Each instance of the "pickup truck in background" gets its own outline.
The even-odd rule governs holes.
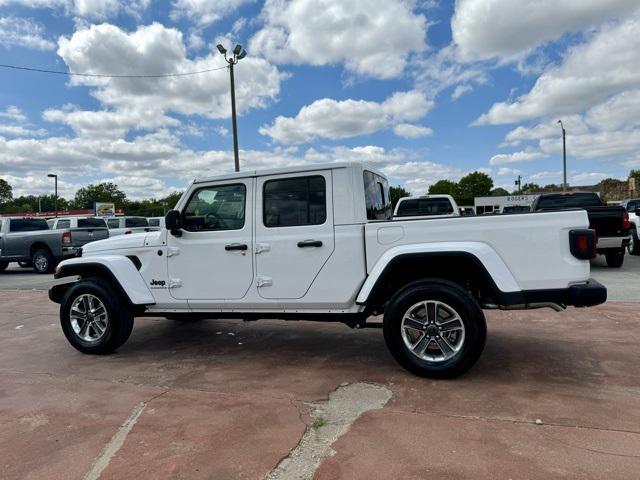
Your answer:
[[[156,229],[149,226],[148,218],[131,216],[129,217],[112,217],[106,218],[107,225],[109,230],[109,236],[113,236],[126,235],[136,233],[148,232]]]
[[[64,230],[62,239],[64,256],[75,256],[79,248],[90,242],[105,239],[109,237],[109,231],[103,218],[89,217],[66,217],[62,218],[56,218],[47,220],[50,230]]]
[[[640,255],[640,239],[638,235],[640,231],[640,199],[629,199],[621,202],[620,204],[627,212],[629,216],[630,228],[630,241],[627,248],[630,255]]]
[[[608,206],[603,203],[598,194],[591,192],[563,192],[561,193],[546,193],[537,197],[532,206],[532,211],[536,212],[545,211],[554,211],[576,209],[586,209],[589,221],[589,228],[595,230],[597,239],[596,253],[605,255],[607,265],[612,268],[619,268],[623,265],[625,251],[630,241],[629,228],[630,230],[629,214],[622,206]]]
[[[38,218],[3,217],[0,221],[0,271],[4,271],[10,262],[20,262],[31,265],[34,271],[42,274],[52,272],[56,264],[61,260],[75,254],[64,250],[70,240],[68,230],[51,231],[45,219]]]
[[[406,217],[443,217],[460,216],[460,211],[457,204],[451,195],[434,194],[421,196],[400,198],[395,208],[394,214],[394,218],[402,217],[406,219]]]
[[[60,322],[65,336],[76,349],[87,354],[109,353],[124,344],[131,334],[135,317],[162,316],[172,319],[236,318],[250,321],[267,318],[340,322],[355,328],[382,328],[386,344],[397,362],[417,375],[437,378],[454,377],[471,368],[480,357],[485,344],[486,326],[483,309],[515,309],[585,307],[605,302],[606,288],[590,278],[590,258],[595,257],[595,236],[584,209],[521,215],[393,219],[387,179],[379,172],[361,163],[333,163],[258,171],[250,170],[194,180],[166,219],[166,229],[111,238],[86,245],[80,256],[59,264],[55,276],[61,281],[50,289],[49,298],[60,305]],[[368,317],[384,315],[383,322],[370,322]]]

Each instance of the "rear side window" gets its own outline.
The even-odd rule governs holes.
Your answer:
[[[210,231],[239,230],[244,227],[245,219],[246,186],[242,184],[232,184],[206,187],[196,190],[189,200],[183,214],[183,224],[186,231]]]
[[[119,228],[119,219],[115,218],[117,219],[109,219],[107,220],[107,224],[109,229],[115,229]]]
[[[263,189],[263,222],[266,227],[285,227],[324,224],[327,218],[326,205],[326,183],[323,176],[310,176],[304,177],[270,180],[265,183]]]
[[[602,202],[600,198],[597,194],[583,193],[585,194],[569,194],[565,195],[561,194],[540,197],[537,205],[537,209],[572,208],[582,208],[587,207],[602,206]]]
[[[98,218],[89,218],[85,219],[78,219],[78,228],[92,228],[90,227],[99,228],[105,228],[106,226],[104,219]]]
[[[365,170],[363,174],[364,180],[365,199],[367,218],[369,220],[379,220],[390,219],[392,216],[392,204],[389,197],[389,189],[387,180],[381,176]]]
[[[401,201],[398,210],[397,216],[418,216],[441,215],[452,214],[454,210],[449,200],[445,198],[425,198],[423,199],[413,199]]]
[[[32,231],[49,230],[49,227],[47,223],[44,219],[15,219],[10,221],[10,232],[25,232]]]
[[[125,221],[125,228],[147,227],[149,226],[148,223],[147,219],[142,217],[134,217],[132,218],[126,218]]]

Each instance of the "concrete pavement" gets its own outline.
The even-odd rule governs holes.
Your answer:
[[[640,470],[640,380],[638,370],[640,327],[636,303],[610,303],[596,308],[564,311],[487,312],[489,337],[482,359],[468,374],[454,381],[434,381],[417,378],[398,367],[386,350],[380,330],[355,331],[339,325],[304,322],[261,321],[250,323],[223,320],[188,323],[157,319],[138,319],[131,338],[114,356],[85,356],[70,348],[59,329],[56,306],[40,291],[0,291],[0,479],[183,478],[193,479],[264,478],[297,446],[307,429],[326,428],[313,420],[310,402],[320,402],[340,387],[362,382],[379,385],[391,391],[392,397],[382,408],[363,413],[331,447],[336,453],[321,462],[314,478],[460,478],[464,479],[635,478]]]

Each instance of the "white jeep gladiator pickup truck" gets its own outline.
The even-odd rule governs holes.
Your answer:
[[[485,345],[486,327],[482,309],[510,309],[583,307],[604,303],[607,289],[589,278],[589,259],[595,256],[595,238],[584,210],[534,213],[504,216],[429,218],[392,221],[387,179],[373,169],[358,163],[331,164],[260,171],[248,171],[195,180],[166,218],[165,230],[121,236],[91,243],[77,257],[60,263],[55,277],[71,280],[51,287],[49,297],[60,305],[61,329],[74,347],[85,353],[103,353],[115,350],[126,341],[132,330],[134,317],[153,316],[192,319],[213,318],[319,320],[343,323],[358,328],[380,325],[367,319],[383,313],[382,327],[386,344],[397,361],[412,373],[433,378],[454,377],[469,369],[479,359]]]

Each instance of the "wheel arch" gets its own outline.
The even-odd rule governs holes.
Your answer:
[[[380,306],[390,299],[393,294],[410,283],[427,278],[449,281],[465,288],[481,303],[498,303],[506,295],[517,295],[521,291],[515,279],[502,260],[490,246],[484,244],[474,245],[461,244],[453,248],[427,244],[421,247],[413,247],[409,250],[400,248],[386,251],[375,264],[360,291],[356,300],[358,304],[366,305],[369,310]]]
[[[129,305],[136,306],[144,306],[154,304],[155,300],[145,282],[131,259],[124,256],[111,256],[109,257],[98,257],[89,259],[77,258],[66,260],[60,263],[55,274],[55,279],[77,276],[81,278],[102,278],[109,282],[122,296]],[[49,298],[59,304],[67,289],[74,283],[69,282],[56,285],[49,290]],[[123,285],[127,286],[126,290]]]
[[[32,258],[34,254],[37,250],[43,249],[48,251],[52,256],[54,254],[53,253],[50,247],[45,242],[39,241],[37,241],[32,244],[31,245],[29,249],[29,258]]]

